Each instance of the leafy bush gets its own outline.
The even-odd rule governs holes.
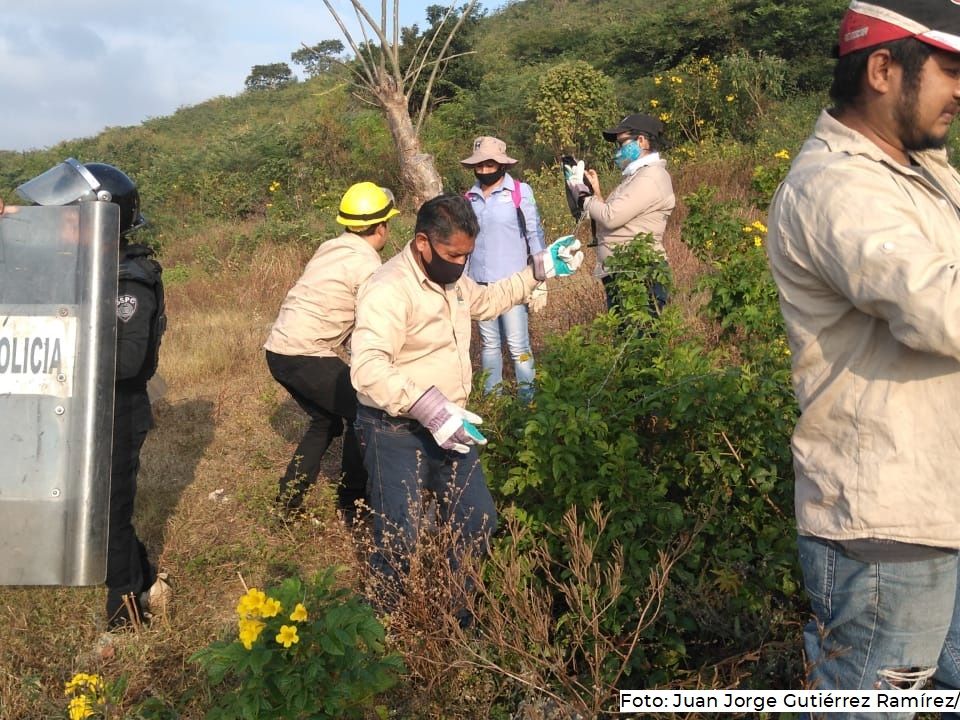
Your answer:
[[[658,267],[646,243],[637,242],[615,255],[613,266],[622,276],[625,315],[608,314],[551,342],[549,349],[538,356],[537,395],[529,410],[508,401],[487,412],[496,427],[483,458],[493,486],[504,500],[514,503],[531,527],[558,527],[567,509],[600,502],[609,516],[607,536],[623,544],[627,597],[642,597],[660,550],[688,538],[691,548],[674,569],[659,618],[644,634],[633,658],[634,681],[646,686],[677,679],[679,670],[698,669],[718,658],[757,648],[770,636],[784,633],[783,612],[792,612],[798,583],[793,536],[791,466],[788,439],[796,413],[790,385],[788,359],[784,353],[746,345],[736,360],[722,348],[710,349],[690,335],[677,307],[669,304],[658,320],[647,316],[647,287]],[[607,629],[628,628],[637,608],[623,601]],[[610,541],[600,538],[597,554],[612,552]],[[565,548],[555,544],[550,555],[563,559]],[[741,234],[741,224],[722,229]],[[567,612],[561,601],[556,612]]]
[[[557,159],[565,152],[581,157],[601,141],[600,130],[619,114],[611,79],[582,60],[554,66],[543,75],[537,92],[530,102],[531,109],[535,112],[537,125],[536,140],[551,149]]]
[[[207,716],[212,719],[259,718],[334,718],[361,717],[376,695],[392,686],[403,668],[398,658],[384,653],[384,630],[369,606],[347,590],[335,587],[335,569],[328,569],[305,585],[298,579],[289,579],[268,593],[251,587],[237,605],[238,633],[235,639],[215,642],[190,658],[206,669],[213,685],[229,684]]]
[[[786,80],[785,63],[781,58],[769,55],[752,56],[744,51],[739,51],[716,61],[706,56],[687,58],[675,67],[654,78],[654,96],[649,100],[650,112],[656,114],[671,129],[674,140],[697,144],[716,138],[731,137],[742,140],[749,139],[772,102],[784,93]]]
[[[717,201],[713,188],[703,187],[685,199],[689,212],[683,231],[685,241],[699,259],[712,266],[712,271],[701,276],[697,284],[699,288],[709,291],[710,297],[705,308],[707,315],[729,333],[735,332],[762,347],[772,342],[782,342],[785,332],[779,307],[777,290],[769,271],[763,244],[768,228],[759,220],[747,221],[736,203]]]

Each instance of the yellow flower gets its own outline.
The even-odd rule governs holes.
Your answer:
[[[659,118],[662,122],[666,123],[670,121],[671,117],[670,113],[666,112],[662,112],[661,114],[660,112]]]
[[[790,156],[789,152],[785,149],[781,149],[781,150],[774,154],[774,157],[778,159],[789,160]]]
[[[238,638],[247,650],[252,649],[252,645],[259,637],[266,624],[261,621],[249,619],[243,619],[239,621],[239,627]]]
[[[682,84],[683,80],[681,77],[677,76],[671,76],[670,78],[670,82],[676,84]]]
[[[290,620],[297,622],[302,622],[308,620],[308,615],[306,607],[301,603],[297,603],[296,607],[290,616]]]
[[[654,81],[655,85],[660,85],[662,82],[662,77],[658,76],[656,76],[655,78],[654,76]]]
[[[762,237],[758,235],[759,236],[754,236],[754,243],[755,247],[759,248],[762,247]]]
[[[750,233],[753,231],[753,227],[750,225],[745,225],[741,228],[744,233]]]
[[[103,682],[100,676],[96,674],[76,673],[72,679],[65,684],[65,695],[69,695],[76,692],[84,693],[91,692],[97,696],[102,690],[103,686]]]
[[[266,618],[273,617],[282,611],[281,603],[277,600],[269,597],[263,604],[261,610],[261,615]]]
[[[246,617],[257,617],[261,615],[263,605],[267,597],[264,592],[255,588],[251,588],[239,600],[236,611],[241,618]]]
[[[762,233],[766,233],[768,229],[760,220],[757,220],[752,223],[751,227],[761,232]]]
[[[656,99],[651,99],[650,102],[650,107],[655,108],[659,106],[659,101]]]
[[[293,644],[299,642],[299,639],[296,626],[282,625],[275,639],[278,644],[282,644],[285,648],[289,648]]]
[[[79,695],[70,700],[68,711],[70,720],[84,720],[94,715],[94,711],[90,698],[84,695]]]
[[[281,188],[281,184],[277,181],[273,181],[269,187],[269,192],[273,193],[280,189]]]
[[[726,98],[725,97],[727,103],[730,103],[734,101],[735,97],[734,95],[727,95]]]

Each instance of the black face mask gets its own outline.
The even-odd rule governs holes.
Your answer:
[[[441,286],[456,282],[461,276],[465,268],[465,264],[454,263],[446,260],[439,255],[434,244],[427,238],[428,243],[430,244],[432,257],[429,261],[421,254],[425,273],[429,279]]]
[[[498,170],[488,173],[475,172],[475,176],[482,187],[488,187],[497,183],[504,175],[506,171],[505,167],[501,166]]]

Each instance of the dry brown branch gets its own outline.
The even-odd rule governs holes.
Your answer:
[[[407,599],[399,614],[392,615],[392,630],[401,635],[406,662],[431,687],[439,687],[440,681],[465,670],[486,674],[523,690],[531,698],[545,698],[558,707],[567,709],[571,716],[594,717],[605,710],[616,695],[617,685],[629,668],[643,632],[657,619],[674,564],[689,551],[702,523],[690,534],[678,538],[671,548],[659,551],[658,565],[651,571],[646,598],[636,598],[636,617],[628,632],[613,635],[605,629],[607,619],[622,600],[624,561],[623,549],[616,545],[610,557],[600,560],[596,552],[607,525],[608,516],[597,503],[589,509],[587,522],[581,521],[575,507],[566,513],[559,529],[548,531],[562,538],[570,559],[562,563],[552,556],[545,539],[534,537],[510,516],[505,519],[507,539],[485,559],[470,557],[456,574],[437,555],[430,561],[432,585],[407,584]],[[451,608],[457,607],[456,597],[464,601],[476,623],[464,630]],[[434,552],[455,539],[441,531],[433,537]],[[559,595],[567,610],[558,618],[553,603]],[[411,562],[411,575],[425,567],[421,560]],[[616,664],[611,673],[611,658]]]

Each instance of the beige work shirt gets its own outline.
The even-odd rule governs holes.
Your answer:
[[[793,382],[801,412],[793,437],[796,515],[800,533],[836,540],[871,538],[960,549],[960,244],[960,178],[941,149],[912,154],[916,169],[899,164],[871,142],[824,111],[775,196],[770,210],[767,248],[792,351]]]
[[[357,301],[356,324],[352,341],[351,379],[361,404],[383,410],[393,416],[403,416],[425,391],[434,385],[452,402],[464,408],[471,389],[472,373],[469,351],[473,319],[492,319],[524,299],[537,284],[530,267],[490,285],[479,285],[464,275],[456,283],[440,286],[427,278],[415,259],[411,243],[381,267],[360,290]]]
[[[267,350],[281,355],[324,357],[337,356],[336,350],[346,343],[353,329],[355,316],[355,300],[358,289],[381,264],[379,253],[362,237],[350,232],[345,232],[339,236],[321,244],[305,268],[303,273],[285,297],[277,318],[263,347]]]
[[[666,163],[657,152],[642,158],[634,171],[624,176],[620,183],[604,200],[592,196],[585,198],[584,209],[596,223],[597,249],[597,263],[594,276],[603,277],[607,275],[604,263],[619,246],[630,242],[639,234],[653,234],[652,248],[662,257],[666,257],[662,240],[667,222],[676,204],[671,178],[666,169]]]

